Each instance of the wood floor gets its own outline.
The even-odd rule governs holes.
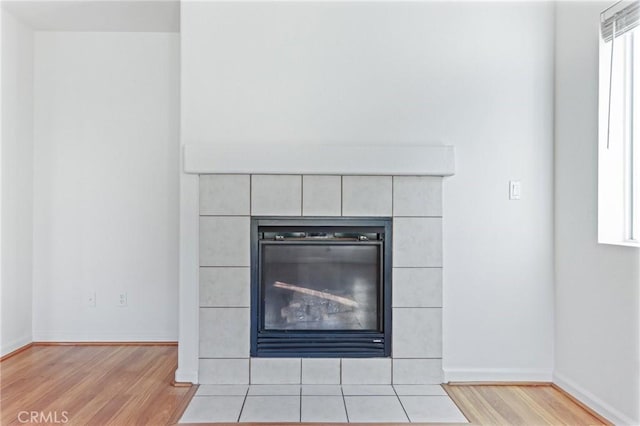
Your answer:
[[[177,346],[34,346],[0,363],[0,425],[17,425],[28,416],[20,411],[44,413],[46,423],[54,423],[52,416],[56,416],[59,424],[67,416],[68,424],[83,425],[163,425],[178,421],[174,417],[179,410],[184,409],[190,397],[190,387],[173,387],[171,383],[177,364]]]
[[[532,386],[478,385],[445,385],[445,389],[450,396],[472,424],[485,425],[531,426],[544,425],[599,425],[608,424],[595,417],[573,401],[562,392],[549,385]]]
[[[34,346],[0,363],[0,425],[20,425],[26,414],[20,412],[35,412],[46,417],[39,423],[62,423],[78,425],[163,425],[176,423],[196,388],[174,387],[171,383],[177,363],[177,348],[173,346]],[[559,391],[549,386],[456,386],[444,387],[473,425],[594,425],[604,424]]]

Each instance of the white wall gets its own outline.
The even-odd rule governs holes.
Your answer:
[[[178,254],[178,195],[179,39],[177,34],[149,33],[90,33],[38,32],[35,39],[35,113],[34,340],[76,341],[87,340],[177,340]],[[128,292],[128,307],[117,307],[119,292]],[[95,291],[97,296],[95,307],[88,307],[87,299]]]
[[[556,303],[555,373],[554,381],[617,424],[640,424],[640,249],[597,244],[598,26],[600,12],[610,6],[611,2],[560,2],[557,6],[555,193]]]
[[[553,5],[544,3],[469,2],[389,3],[213,3],[184,1],[181,14],[182,66],[182,142],[215,144],[254,143],[297,143],[302,151],[307,143],[344,143],[373,144],[418,143],[455,145],[456,149],[456,176],[445,180],[444,217],[445,310],[444,315],[444,364],[448,380],[550,380],[552,371],[553,317],[552,175],[553,113]],[[523,200],[511,202],[507,200],[509,179],[522,180]],[[181,369],[197,357],[197,341],[189,340],[190,350],[181,349]],[[192,233],[197,211],[183,221],[183,228]],[[184,313],[192,327],[194,314]]]
[[[33,167],[33,32],[9,13],[2,11],[2,109],[1,180],[1,245],[2,249],[1,264],[1,356],[32,341],[32,285]]]

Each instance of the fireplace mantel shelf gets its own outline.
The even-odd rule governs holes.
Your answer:
[[[357,175],[403,175],[426,176],[452,176],[455,170],[454,153],[454,146],[436,145],[316,145],[244,145],[184,144],[184,172],[191,174],[303,174],[336,175],[344,174]]]

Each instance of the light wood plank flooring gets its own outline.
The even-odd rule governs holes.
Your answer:
[[[170,386],[177,363],[177,348],[173,346],[130,346],[34,346],[0,363],[0,425],[20,425],[18,418],[19,411],[32,411],[57,414],[59,420],[63,411],[67,412],[68,424],[91,425],[163,425],[176,423],[196,388]],[[473,425],[598,425],[603,423],[559,391],[549,386],[514,386],[457,385],[444,387]]]
[[[125,425],[134,424],[163,425],[177,421],[174,417],[178,411],[183,410],[190,398],[190,387],[172,387],[171,383],[177,364],[177,346],[34,346],[0,363],[0,404],[1,410],[0,425],[20,424],[18,416],[21,411],[51,413],[57,413],[57,420],[64,420],[63,411],[67,412],[68,424],[87,425],[101,425],[106,424]],[[21,419],[26,419],[23,412]]]
[[[472,424],[487,425],[531,426],[544,425],[600,425],[607,424],[592,415],[560,391],[549,385],[532,386],[480,385],[445,385],[444,388]]]

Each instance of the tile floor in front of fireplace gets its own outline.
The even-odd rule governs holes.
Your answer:
[[[356,423],[387,422],[391,423],[406,422],[467,423],[467,420],[441,386],[437,385],[252,385],[201,385],[181,418],[180,423],[251,422],[351,422]]]

